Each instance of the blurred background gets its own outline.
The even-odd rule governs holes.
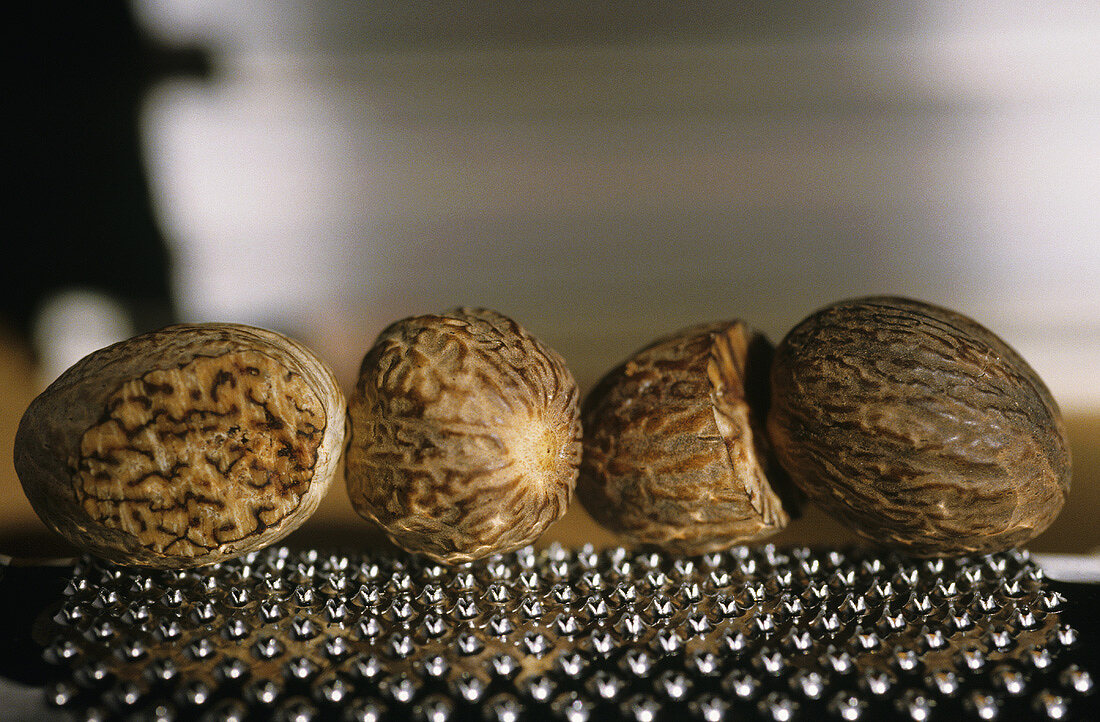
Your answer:
[[[1083,553],[1100,546],[1093,510],[1100,501],[1100,6],[1094,2],[860,2],[822,9],[815,3],[533,2],[222,2],[185,0],[86,3],[47,1],[29,6],[7,32],[17,53],[14,218],[3,285],[0,450],[0,554],[65,554],[66,548],[34,517],[11,468],[11,440],[22,411],[37,392],[83,354],[129,335],[174,321],[232,321],[267,326],[293,335],[315,348],[350,389],[361,357],[381,327],[398,318],[461,304],[488,305],[512,316],[564,354],[584,388],[630,352],[658,335],[702,320],[743,317],[776,339],[816,307],[852,295],[887,292],[921,298],[968,313],[1015,346],[1046,380],[1066,414],[1075,458],[1075,484],[1067,510],[1032,548]],[[315,518],[289,541],[332,545],[372,538],[338,485]],[[811,510],[776,541],[847,544],[854,539]],[[612,543],[577,507],[547,535],[570,543]]]

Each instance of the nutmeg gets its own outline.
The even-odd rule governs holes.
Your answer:
[[[379,524],[394,542],[405,549],[448,563],[464,562],[528,545],[565,512],[574,488],[581,447],[576,383],[561,357],[512,320],[490,309],[460,309],[403,319],[383,330],[362,362],[359,379],[349,403],[352,433],[345,462],[348,494],[358,514]]]
[[[28,406],[15,439],[15,465],[24,489],[35,511],[47,524],[75,544],[112,562],[179,569],[208,564],[269,545],[295,529],[315,510],[334,477],[344,436],[345,402],[329,369],[305,347],[277,333],[236,324],[178,325],[138,336],[92,353],[64,373]]]
[[[795,327],[778,346],[772,370],[772,400],[768,426],[779,460],[809,499],[867,539],[922,556],[996,552],[1022,544],[1048,527],[1063,506],[1070,484],[1070,453],[1058,407],[1036,372],[1001,339],[971,319],[953,311],[905,298],[873,297],[841,302],[821,309]]]
[[[796,506],[780,468],[775,464],[764,429],[768,398],[767,385],[772,346],[765,337],[739,320],[690,327],[645,347],[609,373],[586,396],[581,413],[586,437],[577,497],[600,524],[637,542],[658,545],[684,554],[699,554],[770,536],[786,526]]]

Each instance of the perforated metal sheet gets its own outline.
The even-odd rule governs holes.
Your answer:
[[[1083,710],[1094,689],[1089,671],[1067,661],[1078,634],[1059,617],[1065,600],[1045,584],[1042,571],[1021,552],[954,560],[916,560],[898,556],[762,546],[691,558],[623,550],[525,550],[454,568],[391,554],[334,554],[273,548],[209,568],[179,572],[143,572],[83,560],[74,568],[63,604],[40,620],[57,678],[45,688],[49,702],[82,718],[364,720],[625,720],[992,719],[1025,713],[1039,718],[1069,719]]]

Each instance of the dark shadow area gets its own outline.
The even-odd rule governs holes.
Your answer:
[[[140,141],[140,103],[150,86],[169,76],[205,77],[211,72],[208,57],[199,49],[166,47],[143,37],[126,1],[84,3],[50,0],[22,4],[8,32],[12,58],[14,96],[7,105],[16,127],[10,141],[13,150],[9,175],[15,180],[15,201],[0,293],[0,314],[26,341],[39,305],[53,294],[71,288],[101,290],[124,304],[139,332],[170,323],[175,315],[169,284],[170,256],[153,212]]]

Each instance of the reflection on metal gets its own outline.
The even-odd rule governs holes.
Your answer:
[[[210,714],[218,719],[283,717],[289,719],[529,719],[602,720],[831,718],[836,719],[985,719],[1022,710],[1054,719],[1066,718],[1093,690],[1090,675],[1067,660],[1078,635],[1059,618],[1064,599],[1045,585],[1043,571],[1021,552],[952,560],[920,560],[873,553],[779,549],[769,545],[691,558],[622,550],[524,550],[452,568],[406,556],[360,553],[351,556],[274,548],[201,570],[147,573],[82,559],[74,568],[63,604],[39,620],[57,677],[46,689],[49,702],[86,718],[121,717],[168,719]]]

